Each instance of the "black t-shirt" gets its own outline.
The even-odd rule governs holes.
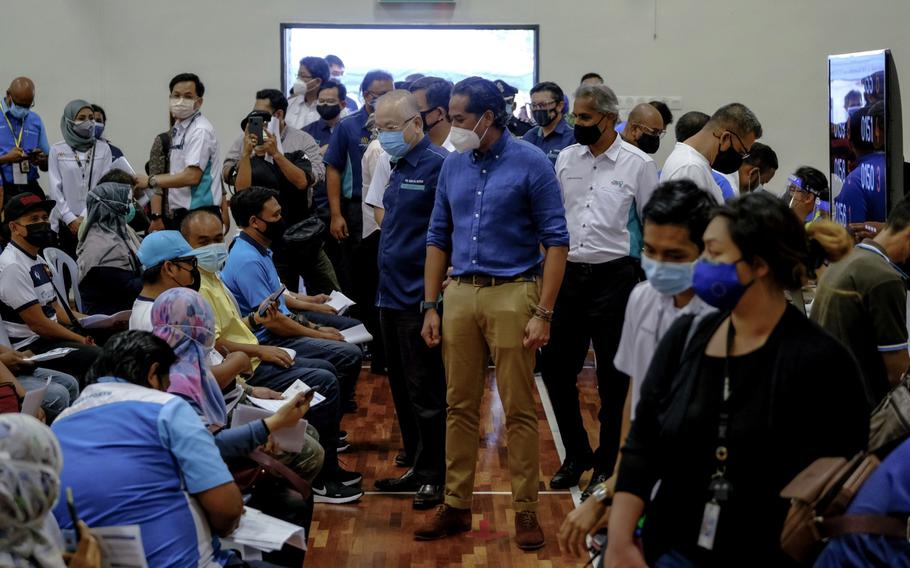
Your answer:
[[[282,208],[282,215],[288,226],[292,225],[310,216],[310,207],[308,197],[309,189],[301,190],[288,181],[276,164],[270,163],[261,157],[251,157],[252,185],[273,189],[279,192],[278,200]],[[309,160],[303,151],[297,151],[284,154],[286,158],[305,172],[309,180],[313,179],[312,167]]]

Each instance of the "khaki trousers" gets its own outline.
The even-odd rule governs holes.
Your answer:
[[[445,502],[452,507],[466,509],[471,508],[479,441],[480,404],[484,390],[488,359],[492,356],[496,369],[496,380],[506,419],[508,458],[514,511],[535,511],[538,503],[539,463],[538,424],[534,396],[534,370],[535,353],[522,345],[524,331],[539,297],[537,282],[515,282],[478,288],[469,282],[452,281],[444,293],[442,328],[443,356],[447,379],[446,468]]]

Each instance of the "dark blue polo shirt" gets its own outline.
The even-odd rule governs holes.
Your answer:
[[[454,276],[477,274],[506,277],[539,271],[543,256],[539,247],[569,246],[569,237],[560,188],[552,165],[541,150],[526,142],[504,134],[485,154],[470,152],[449,155],[439,175],[435,204],[426,243],[450,253]]]
[[[42,120],[36,112],[29,112],[23,120],[15,118],[10,114],[5,100],[0,100],[0,110],[6,117],[0,119],[0,155],[4,155],[14,148],[21,132],[22,136],[19,147],[26,152],[38,148],[48,155],[50,151],[46,131]],[[3,185],[13,185],[13,167],[20,168],[19,164],[8,164],[0,165],[0,173],[3,179]],[[30,182],[39,179],[38,166],[31,165],[27,178]]]
[[[546,137],[543,136],[543,128],[539,126],[533,128],[524,135],[522,139],[540,148],[548,157],[554,167],[558,156],[561,150],[568,146],[576,143],[573,127],[572,129],[565,120],[561,119],[554,130]]]
[[[362,160],[363,154],[371,139],[371,132],[365,127],[369,115],[363,108],[339,121],[332,135],[328,149],[324,158],[325,163],[334,167],[337,171],[344,173],[347,164],[350,164],[352,176],[351,199],[361,201],[362,183]]]
[[[425,137],[393,166],[388,185],[383,197],[384,216],[379,247],[379,282],[376,304],[379,308],[406,309],[417,309],[424,298],[424,269],[426,253],[426,236],[435,201],[438,176],[448,152],[429,142],[429,137]]]

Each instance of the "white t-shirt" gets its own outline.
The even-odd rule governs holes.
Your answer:
[[[9,243],[0,255],[0,316],[12,347],[18,351],[40,338],[24,321],[21,316],[22,311],[36,304],[41,306],[45,316],[53,321],[57,320],[54,304],[57,300],[52,281],[52,271],[44,259],[39,255],[33,257],[21,249],[14,243]]]
[[[219,150],[214,128],[210,121],[200,113],[196,113],[193,117],[177,122],[172,130],[169,174],[176,174],[191,166],[199,167],[203,172],[200,182],[194,186],[188,186],[168,189],[168,203],[170,211],[180,208],[192,209],[213,205],[221,205],[222,192]]]
[[[138,330],[152,332],[154,328],[152,324],[152,309],[154,301],[140,296],[135,301],[133,305],[129,325],[129,330]]]
[[[692,147],[682,142],[677,142],[673,150],[665,162],[660,175],[660,182],[683,179],[689,179],[714,197],[718,204],[724,204],[722,191],[713,178],[711,166],[705,156]]]
[[[385,161],[388,165],[389,158],[388,154],[383,151],[377,138],[370,142],[363,155],[362,160],[362,196],[368,196],[372,181],[378,168],[377,167],[381,161]],[[365,199],[361,202],[363,231],[362,229],[362,235],[363,239],[380,229],[373,214],[372,208]],[[380,179],[377,183],[381,182],[384,185],[388,183],[389,175],[385,177],[384,181]]]
[[[638,284],[632,291],[626,309],[621,339],[614,360],[615,367],[632,378],[632,408],[631,415],[633,419],[640,396],[641,387],[660,340],[678,317],[688,314],[700,316],[714,311],[714,308],[706,304],[696,296],[683,308],[675,307],[672,296],[661,295],[646,281]]]
[[[51,228],[57,232],[59,220],[68,225],[79,217],[84,217],[86,212],[86,200],[87,194],[109,170],[113,161],[110,146],[106,142],[98,140],[93,149],[86,151],[76,151],[64,141],[60,141],[51,147],[48,159],[48,198],[57,202],[50,216]]]

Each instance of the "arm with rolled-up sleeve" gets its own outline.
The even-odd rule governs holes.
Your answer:
[[[49,181],[47,193],[50,199],[56,202],[54,209],[63,222],[68,225],[77,219],[77,215],[71,211],[65,199],[63,192],[63,182],[60,162],[59,157],[58,146],[55,145],[50,151],[48,161],[48,173]]]
[[[447,195],[447,184],[448,174],[451,169],[452,160],[448,158],[444,161],[438,177],[435,200],[427,235],[427,244],[448,253],[452,251],[452,240],[453,226],[452,212]]]
[[[643,210],[656,189],[659,182],[656,164],[652,161],[643,164],[639,171],[638,175],[635,199],[637,213],[640,219],[644,219]]]
[[[547,160],[545,168],[540,165],[531,166],[535,170],[529,173],[531,213],[537,232],[539,242],[544,248],[569,246],[569,236],[561,190],[554,170]]]

